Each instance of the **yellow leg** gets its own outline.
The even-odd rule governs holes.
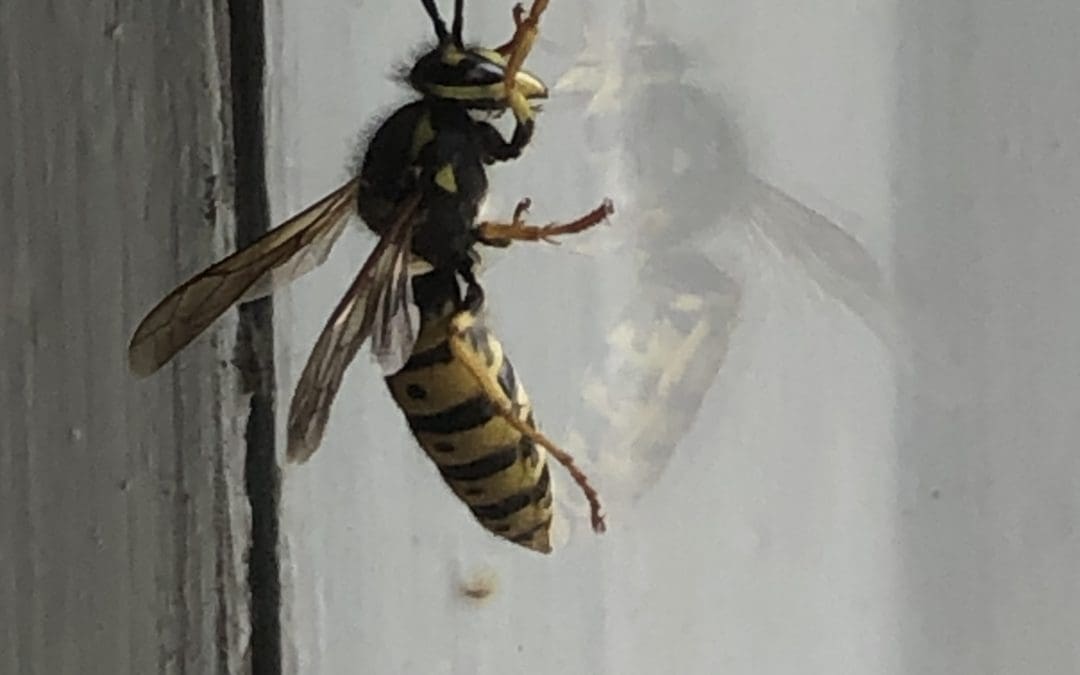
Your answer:
[[[530,199],[524,198],[516,206],[512,222],[504,223],[488,221],[482,222],[477,226],[479,241],[494,246],[507,246],[513,241],[542,241],[552,244],[558,244],[554,237],[577,233],[590,228],[603,221],[615,211],[611,200],[605,200],[600,206],[574,221],[562,224],[552,223],[541,226],[528,225],[524,221],[524,215],[531,204]]]
[[[466,345],[462,329],[456,319],[451,321],[449,344],[454,357],[470,372],[496,410],[496,413],[523,435],[546,449],[565,468],[582,491],[590,506],[591,526],[596,533],[605,532],[606,527],[598,494],[592,486],[584,472],[576,465],[572,456],[557,446],[545,435],[519,418],[512,408],[511,403],[504,393],[488,375],[486,366],[477,359],[474,353]]]
[[[527,17],[523,5],[519,2],[513,7],[512,14],[515,25],[515,31],[510,40],[494,50],[508,57],[508,75],[507,82],[512,82],[514,76],[530,52],[538,32],[538,25],[540,17],[547,7],[549,0],[534,0]]]
[[[538,26],[540,17],[547,7],[548,0],[534,0],[527,17],[521,4],[514,5],[513,14],[516,30],[510,40],[495,50],[508,57],[504,80],[505,95],[517,119],[522,123],[533,118],[533,111],[525,97],[515,91],[515,79],[518,72],[532,48],[538,33]]]

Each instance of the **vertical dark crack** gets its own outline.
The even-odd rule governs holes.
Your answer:
[[[280,479],[275,450],[275,395],[273,324],[273,308],[270,297],[241,306],[237,342],[237,361],[245,393],[251,396],[246,430],[245,487],[250,504],[252,521],[251,546],[247,559],[251,618],[251,671],[257,675],[280,673],[282,652],[280,616],[280,565],[278,548]],[[270,229],[265,165],[263,94],[264,90],[265,54],[263,0],[229,0],[232,108],[235,173],[236,238],[238,248],[248,246]]]

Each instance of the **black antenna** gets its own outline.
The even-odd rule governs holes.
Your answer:
[[[454,16],[452,26],[452,37],[456,45],[460,48],[464,48],[462,35],[463,25],[463,8],[464,0],[455,0],[454,11]]]
[[[445,24],[439,13],[437,6],[435,4],[435,0],[422,0],[422,3],[433,24],[434,29],[440,44],[446,42],[448,36],[448,32]],[[455,27],[459,23],[455,17]]]

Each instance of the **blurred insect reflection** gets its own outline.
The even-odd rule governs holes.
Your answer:
[[[699,412],[706,395],[718,379],[740,311],[743,280],[705,253],[706,244],[720,237],[762,255],[780,256],[785,274],[802,275],[808,293],[837,300],[862,321],[891,349],[902,349],[893,325],[892,306],[877,264],[861,244],[834,223],[751,172],[721,100],[688,81],[688,51],[648,25],[644,2],[638,1],[622,39],[596,39],[586,25],[586,48],[554,87],[558,95],[579,95],[578,115],[584,107],[592,160],[609,168],[623,187],[614,191],[622,205],[622,246],[637,259],[637,287],[608,330],[604,355],[587,366],[581,407],[570,424],[571,447],[601,479],[610,507],[633,503],[659,479]]]

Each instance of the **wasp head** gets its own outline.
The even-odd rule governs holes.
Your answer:
[[[509,104],[506,96],[505,83],[509,56],[498,50],[464,45],[462,38],[462,22],[463,0],[455,0],[455,13],[452,27],[449,31],[439,14],[434,0],[421,0],[433,23],[438,42],[435,48],[421,56],[412,67],[408,77],[409,84],[424,96],[460,102],[468,108],[490,110],[505,109]],[[549,90],[538,77],[520,68],[514,75],[514,88],[529,100],[546,98]]]

